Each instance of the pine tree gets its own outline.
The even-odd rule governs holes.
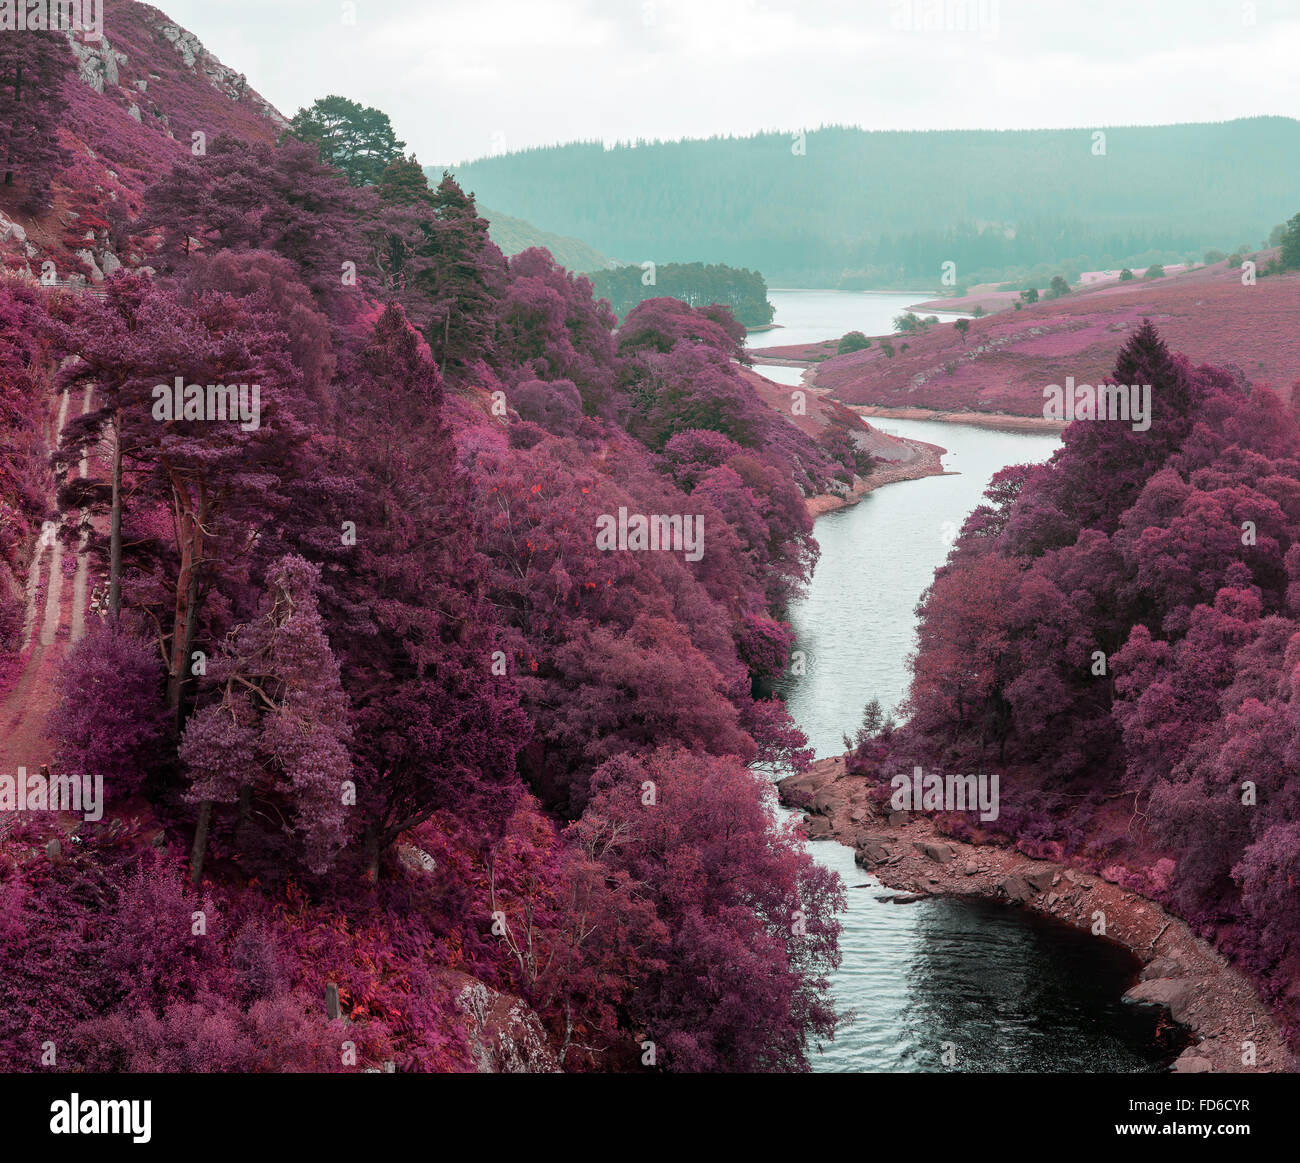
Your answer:
[[[342,171],[353,186],[371,185],[379,180],[386,166],[400,155],[406,143],[397,139],[388,116],[379,110],[336,95],[316,100],[310,108],[300,108],[292,120],[288,135],[318,147],[320,160]]]

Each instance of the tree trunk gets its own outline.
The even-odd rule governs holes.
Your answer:
[[[200,885],[210,825],[212,802],[206,800],[201,802],[191,854],[191,883],[196,888]]]
[[[372,884],[377,884],[379,878],[381,850],[379,836],[373,826],[367,826],[364,841],[365,869],[365,879]]]
[[[114,621],[119,620],[121,609],[122,535],[122,456],[120,412],[114,421],[110,550],[109,614]]]
[[[198,572],[196,568],[192,573],[187,597],[183,639],[184,647],[182,658],[183,667],[180,678],[176,707],[175,731],[178,736],[184,724],[185,716],[185,685],[192,678],[191,671],[192,664],[191,651],[194,641],[197,619],[198,595]]]
[[[167,692],[168,708],[174,718],[175,730],[179,730],[182,701],[181,693],[190,662],[190,652],[195,624],[202,532],[199,514],[190,508],[180,515],[180,565],[173,622],[173,633]]]

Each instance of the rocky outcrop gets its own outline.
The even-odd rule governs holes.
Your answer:
[[[112,48],[106,36],[92,42],[84,42],[78,39],[77,34],[71,31],[66,34],[72,51],[77,61],[80,80],[87,84],[97,93],[103,94],[106,87],[116,87],[119,83],[119,64],[126,61],[127,57]]]
[[[210,84],[233,101],[249,103],[282,130],[288,128],[289,121],[266,100],[248,86],[246,76],[225,65],[207,51],[195,34],[169,21],[164,21],[154,26],[161,35],[173,45],[187,68],[206,77]]]
[[[557,1059],[547,1040],[543,1026],[537,1014],[520,998],[495,991],[480,981],[467,978],[456,994],[456,1004],[469,1018],[468,1032],[472,1054],[479,1073],[547,1073],[560,1072]]]
[[[1207,982],[1198,982],[1187,979],[1150,978],[1139,982],[1123,995],[1126,1003],[1155,1005],[1168,1009],[1173,1019],[1181,1024],[1190,1024],[1198,995],[1203,995]]]

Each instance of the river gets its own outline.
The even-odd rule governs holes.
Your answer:
[[[1121,1004],[1120,996],[1133,981],[1137,963],[1125,950],[1023,911],[988,902],[938,898],[905,905],[879,902],[884,886],[854,865],[852,850],[831,840],[808,844],[816,860],[842,874],[849,905],[841,918],[843,963],[831,981],[838,1008],[856,1015],[811,1061],[815,1071],[1137,1072],[1163,1070],[1182,1047],[1161,1040],[1155,1013]],[[908,686],[907,658],[916,641],[915,606],[968,512],[977,504],[992,474],[1007,464],[1046,460],[1059,442],[1055,435],[1010,433],[925,421],[886,420],[883,428],[948,448],[944,467],[959,474],[893,484],[868,495],[857,505],[822,516],[815,527],[822,554],[806,597],[791,608],[791,621],[806,659],[806,675],[790,679],[781,693],[819,758],[843,752],[842,736],[856,731],[866,701],[876,696],[887,711],[900,705]],[[844,295],[827,292],[772,292],[778,320],[798,319],[798,327],[752,335],[752,343],[812,341],[856,328],[878,334],[906,304],[861,301],[920,297]],[[815,335],[818,303],[832,312]],[[956,1066],[943,1062],[945,1042],[956,1048]]]

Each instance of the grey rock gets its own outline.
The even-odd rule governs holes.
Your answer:
[[[1167,1008],[1175,1021],[1185,1025],[1196,995],[1195,982],[1187,978],[1177,979],[1160,978],[1141,981],[1124,994],[1123,1001],[1133,1004],[1157,1005]]]
[[[1163,978],[1174,978],[1183,976],[1185,972],[1184,966],[1174,958],[1166,956],[1161,956],[1154,959],[1144,967],[1139,976],[1141,981]]]

